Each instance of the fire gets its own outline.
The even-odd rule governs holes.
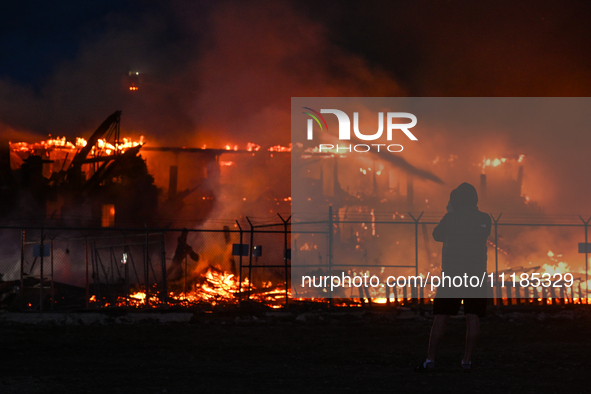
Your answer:
[[[114,145],[110,143],[104,139],[98,139],[97,143],[91,152],[91,154],[96,154],[95,149],[101,150],[104,149],[107,154],[109,154],[115,151],[119,151],[120,153],[124,153],[127,149],[135,147],[139,145],[143,145],[144,141],[143,140],[144,136],[140,136],[140,141],[133,141],[128,138],[123,138],[123,142],[120,142]],[[86,141],[84,141],[84,145],[86,145]]]
[[[11,150],[15,152],[26,152],[33,153],[39,150],[54,150],[69,151],[73,152],[87,145],[87,140],[78,136],[73,144],[65,138],[67,137],[58,137],[54,138],[50,138],[46,140],[34,143],[20,142],[13,143],[9,142]],[[96,145],[92,148],[91,155],[95,155],[101,151],[105,151],[108,155],[116,151],[123,153],[128,149],[144,144],[144,136],[140,136],[139,141],[135,141],[130,138],[124,138],[116,144],[108,142],[106,139],[98,139]]]
[[[258,151],[260,149],[260,145],[258,145],[254,143],[249,142],[248,144],[247,142],[247,146],[246,150],[250,152],[254,151]]]
[[[290,143],[288,147],[283,146],[279,145],[273,146],[268,149],[268,151],[273,152],[291,152],[292,148],[292,144]]]
[[[318,248],[317,245],[310,245],[306,242],[303,246],[300,247],[300,250],[304,251],[308,251],[313,250]]]
[[[489,158],[483,157],[482,161],[478,166],[482,167],[482,173],[484,173],[485,168],[488,167],[497,167],[505,163],[510,160],[514,161],[518,163],[522,163],[525,157],[525,154],[521,154],[516,158],[509,159],[504,157],[498,158]]]
[[[542,273],[547,273],[553,275],[557,273],[559,273],[564,274],[569,272],[573,272],[570,268],[570,266],[565,262],[559,262],[558,265],[554,265],[544,264],[542,267]]]
[[[128,297],[120,296],[117,299],[116,306],[125,306],[140,307],[145,306],[146,300],[146,293],[142,291],[138,291],[127,296]],[[157,295],[150,295],[150,304],[154,305],[159,302]],[[103,306],[109,306],[108,304]]]
[[[210,267],[206,272],[199,277],[192,290],[178,293],[170,292],[168,295],[169,303],[187,306],[193,306],[203,304],[214,306],[222,304],[237,304],[239,299],[239,292],[245,300],[250,290],[250,299],[264,303],[272,308],[279,308],[285,300],[285,285],[280,283],[274,285],[270,282],[263,282],[261,287],[257,288],[249,283],[248,279],[243,280],[241,287],[239,281],[234,274],[218,270]],[[125,296],[119,296],[114,306],[121,307],[146,307],[146,291],[135,291]],[[150,306],[164,305],[155,287],[151,293],[149,299]],[[89,300],[92,304],[99,304],[96,296],[92,295]],[[105,307],[111,306],[108,302],[101,305]]]
[[[87,141],[83,138],[79,137],[76,137],[76,147],[80,148],[85,146],[87,145]]]
[[[222,302],[231,303],[235,300],[236,296],[239,291],[238,281],[232,273],[215,271],[210,268],[203,277],[203,281],[199,288],[186,294],[182,293],[171,298],[181,301],[191,303],[207,302],[214,306]],[[248,281],[245,285],[248,286]]]
[[[80,147],[78,139],[76,141],[76,146],[65,138],[67,137],[58,137],[56,138],[50,138],[44,141],[36,143],[32,143],[20,142],[14,143],[10,142],[10,146],[12,151],[28,152],[41,149],[50,150],[73,150],[78,147]],[[82,146],[87,145],[85,140]]]
[[[497,167],[503,163],[504,163],[509,159],[503,158],[495,158],[491,159],[485,157],[480,165],[482,166],[483,172],[486,167]]]

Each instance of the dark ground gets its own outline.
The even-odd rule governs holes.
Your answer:
[[[459,318],[451,320],[441,349],[436,372],[425,374],[412,374],[410,369],[424,359],[431,320],[414,316],[410,311],[397,316],[391,312],[381,311],[345,313],[316,312],[303,314],[247,314],[238,311],[196,315],[192,324],[73,325],[27,325],[4,322],[0,326],[0,347],[2,351],[0,374],[0,393],[197,393],[281,393],[444,392],[503,392],[507,393],[540,392],[582,393],[591,391],[590,351],[591,346],[591,310],[581,307],[573,310],[506,310],[501,314],[491,314],[481,322],[482,336],[474,361],[474,371],[469,374],[460,372],[459,365],[463,350],[464,320]]]

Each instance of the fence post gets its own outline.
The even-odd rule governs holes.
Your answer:
[[[285,221],[282,216],[278,213],[278,215],[282,221],[284,226],[284,254],[285,276],[285,307],[287,310],[289,301],[288,292],[288,254],[287,256],[288,244],[287,237],[288,231],[287,229],[288,223],[291,217],[291,214]]]
[[[127,260],[131,261],[131,255],[130,251],[127,246],[126,239],[126,235],[124,231],[123,233],[124,253],[127,254],[127,258],[124,265],[124,290],[126,295],[125,300],[126,298],[125,304],[129,306],[129,297],[126,296],[129,295],[130,291],[129,276],[129,264]]]
[[[585,303],[588,304],[589,300],[588,281],[588,250],[587,246],[588,240],[588,227],[590,220],[591,222],[591,216],[586,222],[579,214],[579,218],[583,221],[584,225],[585,237],[585,285],[586,283],[585,290],[585,299],[586,299]]]
[[[415,277],[418,277],[418,230],[419,222],[424,213],[424,211],[416,218],[409,212],[408,212],[411,217],[415,223]],[[417,309],[417,313],[419,312],[418,309],[418,298],[414,300],[415,305]],[[403,302],[406,301],[405,299]]]
[[[43,282],[44,250],[44,235],[43,228],[41,228],[41,232],[40,251],[40,291],[39,296],[40,294],[40,304],[39,309],[42,313],[43,309]]]
[[[161,258],[162,280],[162,295],[161,300],[166,303],[168,302],[168,291],[167,287],[166,266],[166,253],[165,248],[164,231],[162,231],[161,236]]]
[[[502,215],[501,212],[496,219],[491,215],[490,215],[493,221],[494,225],[495,247],[495,285],[496,283],[495,290],[495,295],[496,297],[495,299],[497,307],[502,305],[502,289],[499,288],[499,282],[498,259],[498,223]]]
[[[239,284],[238,295],[238,299],[239,307],[241,304],[241,298],[242,294],[241,290],[242,280],[242,273],[243,263],[242,254],[243,234],[243,230],[240,225],[240,224],[237,219],[236,222],[240,232],[239,239]]]
[[[20,282],[21,286],[20,291],[20,306],[22,307],[24,304],[24,263],[25,241],[25,230],[22,230],[21,245],[21,257],[20,278]]]
[[[89,267],[88,262],[89,264],[88,257],[88,240],[89,239],[85,238],[85,257],[86,277],[85,285],[86,287],[86,295],[85,308],[88,309],[89,307],[89,300],[90,296],[89,291]]]
[[[53,240],[51,240],[51,252],[50,256],[51,268],[51,310],[55,309],[54,308],[55,300],[55,296],[54,275],[54,268],[53,247]]]
[[[249,256],[248,277],[248,285],[247,300],[250,300],[251,291],[251,287],[252,281],[251,282],[252,262],[253,248],[255,247],[253,246],[254,240],[254,227],[252,223],[248,217],[245,218],[248,222],[250,226],[250,235]]]
[[[328,274],[331,279],[331,285],[329,291],[329,307],[331,308],[333,307],[332,288],[332,275],[333,253],[333,216],[332,205],[329,205],[328,214],[328,254],[327,258],[328,262]]]
[[[145,273],[144,271],[145,289],[145,307],[148,308],[149,306],[149,296],[150,292],[149,289],[149,258],[148,253],[149,255],[149,231],[150,230],[146,229],[145,237],[144,254],[144,267]]]
[[[183,289],[185,297],[186,301],[187,299],[188,290],[187,285],[188,267],[188,257],[189,256],[185,255],[184,260],[184,285]]]

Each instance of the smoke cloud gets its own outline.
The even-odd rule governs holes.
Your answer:
[[[161,9],[148,9],[133,18],[110,14],[103,22],[107,27],[99,38],[82,40],[77,57],[59,64],[39,92],[5,79],[0,81],[0,119],[17,129],[75,137],[91,130],[116,109],[123,109],[122,127],[128,132],[146,135],[148,140],[180,145],[197,144],[225,144],[230,139],[235,143],[289,143],[289,101],[292,96],[334,96],[399,95],[403,92],[384,71],[368,66],[362,58],[350,54],[330,42],[322,25],[313,22],[287,2],[259,1],[246,3],[227,1],[205,9],[181,1],[163,13]],[[139,91],[129,92],[128,72],[139,72]]]
[[[588,95],[591,84],[587,71],[590,56],[579,50],[580,41],[587,42],[579,23],[589,10],[570,10],[562,5],[510,6],[524,12],[507,12],[509,5],[446,5],[438,12],[407,4],[376,3],[377,7],[345,6],[340,2],[328,2],[320,10],[315,2],[271,1],[224,1],[206,5],[181,1],[142,8],[135,13],[109,13],[100,22],[102,27],[99,34],[83,34],[76,55],[57,64],[39,89],[4,78],[0,79],[0,123],[20,133],[21,139],[32,140],[44,135],[88,136],[109,113],[122,109],[122,134],[132,136],[145,135],[148,145],[225,147],[253,142],[264,146],[289,143],[290,98],[312,96],[473,96]],[[524,130],[519,136],[492,129],[433,129],[429,145],[421,144],[421,151],[412,151],[406,161],[424,170],[430,162],[459,157],[455,165],[473,165],[486,157],[526,154],[524,188],[530,187],[531,198],[545,206],[548,212],[568,211],[585,214],[591,186],[575,177],[576,169],[589,167],[589,156],[584,151],[590,135],[580,130],[566,130],[557,125],[557,132],[541,136],[534,130]],[[129,72],[139,72],[139,91],[129,92]],[[450,172],[434,172],[450,189],[456,181]],[[166,185],[167,168],[152,169],[161,186]],[[437,193],[447,194],[450,190],[436,185]],[[434,186],[417,184],[417,192]],[[494,20],[503,20],[500,26],[491,27]]]

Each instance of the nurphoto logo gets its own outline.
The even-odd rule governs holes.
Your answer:
[[[364,141],[376,141],[382,137],[384,130],[384,118],[386,118],[386,141],[392,141],[395,130],[400,130],[412,141],[418,141],[416,137],[409,129],[417,125],[417,117],[411,113],[403,112],[387,112],[385,116],[383,112],[378,112],[378,130],[372,134],[365,134],[360,131],[359,124],[359,112],[353,112],[353,132],[356,139]],[[307,122],[307,140],[314,140],[314,120],[320,128],[320,132],[328,132],[328,126],[326,121],[322,114],[332,114],[336,116],[339,125],[338,134],[339,141],[351,141],[351,124],[350,117],[343,111],[336,109],[320,109],[320,112],[308,107],[302,107],[307,111],[303,113],[311,117]],[[392,153],[402,152],[403,146],[399,144],[349,144],[349,146],[341,146],[338,144],[319,144],[318,149],[321,152],[352,152],[365,153],[373,150],[380,152],[381,147]],[[395,119],[407,119],[411,122],[403,123],[395,123]]]

